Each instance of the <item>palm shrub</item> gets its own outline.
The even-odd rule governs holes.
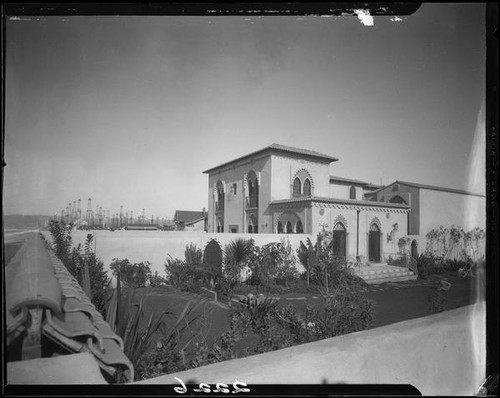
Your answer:
[[[236,285],[240,281],[241,273],[254,250],[254,240],[252,239],[237,238],[226,245],[224,249],[224,268],[223,270],[224,276],[232,286]]]

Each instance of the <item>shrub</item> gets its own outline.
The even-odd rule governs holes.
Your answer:
[[[119,272],[121,276],[121,281],[126,288],[136,288],[145,287],[147,282],[151,277],[151,273],[150,264],[148,261],[137,263],[132,263],[127,259],[120,259],[114,258],[110,264],[110,268],[116,277]]]
[[[98,311],[104,316],[106,315],[106,303],[109,298],[111,286],[111,281],[104,269],[104,264],[95,254],[92,249],[94,236],[88,233],[86,240],[83,254],[81,245],[72,248],[72,238],[71,236],[72,224],[66,225],[62,222],[51,220],[49,224],[49,230],[53,239],[53,247],[57,257],[58,257],[70,273],[78,282],[82,287],[89,286],[90,292],[86,289],[90,299]]]
[[[273,242],[265,245],[260,248],[256,246],[250,257],[249,263],[249,267],[251,271],[251,275],[247,283],[254,285],[261,285],[267,287],[272,287],[277,284],[286,285],[291,283],[298,278],[299,274],[295,266],[295,258],[290,243],[283,241],[279,243]]]
[[[333,246],[332,233],[324,230],[317,235],[316,243],[313,245],[310,239],[307,239],[307,246],[302,241],[298,253],[300,259],[308,264],[306,272],[311,283],[327,288],[327,294],[330,288],[334,288],[341,285],[348,289],[366,286],[366,282],[354,274],[346,258],[341,256],[336,256],[333,251]]]
[[[431,254],[424,254],[419,255],[416,260],[417,264],[418,274],[420,278],[425,279],[432,274],[438,272],[442,268],[440,264],[441,264],[441,260],[435,256]]]
[[[157,288],[166,286],[168,283],[167,279],[163,277],[160,276],[156,270],[154,274],[155,275],[150,276],[149,281],[151,287],[153,288]]]
[[[243,270],[254,251],[254,243],[253,239],[237,238],[226,245],[224,249],[224,268],[223,272],[224,276],[229,282],[233,286],[239,282],[242,270]]]
[[[175,259],[168,255],[165,264],[165,270],[167,274],[167,282],[175,286],[184,291],[188,291],[194,293],[199,293],[202,287],[208,287],[214,279],[214,275],[210,269],[203,265],[202,257],[203,257],[202,251],[193,244],[186,245],[185,256],[185,262],[179,259]]]
[[[178,287],[182,289],[185,284],[189,283],[190,275],[190,271],[183,260],[173,258],[168,254],[165,264],[165,269],[167,276],[167,282],[174,286]]]
[[[392,256],[388,256],[390,257],[387,259],[387,264],[392,266],[407,267],[409,259],[407,254],[404,254],[396,258],[392,258]]]
[[[185,358],[185,354],[186,350],[194,338],[187,335],[191,324],[197,320],[199,316],[193,314],[202,303],[194,304],[190,300],[185,306],[179,316],[166,311],[164,315],[174,317],[175,321],[172,327],[166,331],[166,319],[162,319],[160,325],[154,322],[160,318],[154,318],[152,313],[147,330],[141,330],[142,334],[147,337],[143,340],[135,338],[130,341],[139,343],[135,346],[137,354],[134,358],[134,366],[136,371],[137,379],[145,379],[186,369],[188,367]],[[161,327],[162,335],[156,337],[152,331],[159,331]],[[135,318],[132,324],[135,325]]]
[[[222,276],[222,256],[223,258],[222,250],[219,244],[216,239],[211,239],[205,247],[203,255],[203,264],[205,268],[208,272],[210,276],[210,283],[218,281]]]

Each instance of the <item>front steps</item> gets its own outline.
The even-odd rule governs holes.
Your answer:
[[[370,264],[372,265],[358,267],[355,269],[355,273],[369,284],[379,284],[389,282],[399,282],[403,281],[416,280],[418,276],[411,271],[409,269],[397,266],[392,266],[385,264]]]

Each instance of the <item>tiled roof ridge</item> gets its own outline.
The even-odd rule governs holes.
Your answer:
[[[246,154],[203,171],[206,174],[214,170],[222,168],[228,165],[233,163],[259,154],[268,151],[273,151],[271,150],[293,153],[306,156],[313,157],[317,159],[321,159],[329,161],[329,163],[340,160],[332,156],[320,153],[312,150],[288,146],[283,145],[275,143],[273,143],[270,145],[265,147],[247,154]]]
[[[389,186],[397,183],[400,184],[407,185],[424,189],[441,191],[445,192],[465,194],[469,195],[482,197],[486,197],[485,195],[465,190],[438,186],[431,185],[411,182],[399,180],[397,180],[391,184],[387,185]]]
[[[347,178],[343,177],[330,175],[329,178],[330,182],[332,180],[344,182],[350,182],[355,183],[361,185],[371,185],[371,183],[365,182],[360,180]]]
[[[8,328],[8,344],[24,333],[30,321],[30,308],[34,305],[43,307],[43,321],[39,331],[67,351],[75,353],[86,352],[92,353],[102,371],[112,376],[121,368],[128,381],[133,381],[134,375],[133,366],[123,352],[123,340],[113,332],[109,324],[105,321],[76,280],[52,251],[45,247],[45,240],[40,233],[31,233],[20,250],[7,266],[11,284],[7,286],[8,290]],[[27,278],[30,283],[23,282]]]

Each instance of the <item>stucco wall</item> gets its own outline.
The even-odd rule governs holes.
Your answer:
[[[330,182],[329,187],[329,193],[328,197],[346,199],[350,199],[350,189],[352,185],[338,183],[334,183]],[[363,200],[363,191],[362,187],[355,186],[356,193],[356,197],[355,199],[359,200]]]
[[[399,196],[406,201],[406,202],[410,207],[409,224],[407,234],[418,235],[420,230],[420,226],[419,222],[420,212],[419,188],[417,188],[401,184],[395,190],[395,186],[392,184],[376,193],[376,201],[383,202],[389,202],[395,196]]]
[[[241,234],[192,232],[188,231],[114,231],[98,230],[93,232],[95,236],[97,256],[103,260],[106,270],[109,270],[109,266],[113,258],[127,258],[132,262],[150,261],[153,274],[156,270],[161,275],[165,274],[164,264],[168,254],[175,258],[184,259],[184,252],[187,244],[193,243],[202,249],[214,237],[223,247],[231,241],[239,237],[254,239],[255,243],[260,246],[264,245],[270,242],[279,242],[283,239],[288,239],[294,251],[300,246],[300,241],[305,241],[311,235],[299,234]],[[75,246],[79,243],[83,245],[89,231],[77,231],[72,231],[73,242]],[[50,233],[44,230],[43,234],[47,240],[51,241]],[[297,267],[299,271],[304,271],[298,260]]]
[[[250,389],[253,384],[411,384],[424,395],[474,395],[485,378],[486,355],[485,306],[483,301],[476,304],[427,317],[410,320],[378,328],[323,340],[245,358],[228,361],[138,382],[133,384],[171,384],[180,385],[174,376],[186,382],[211,384],[222,383],[232,384],[236,379],[246,383]]]
[[[401,237],[406,235],[407,227],[407,214],[399,212],[393,209],[373,209],[360,207],[359,224],[359,256],[368,257],[368,234],[371,223],[375,221],[380,226],[381,234],[381,261],[384,261],[387,256],[398,251],[397,241]],[[330,231],[337,221],[342,221],[347,230],[347,256],[356,256],[357,234],[357,214],[356,210],[353,206],[341,205],[331,205],[315,204],[312,209],[312,223],[314,237],[322,229],[322,225],[326,225]],[[398,223],[398,230],[394,233],[394,237],[391,242],[387,242],[387,234],[391,233],[394,224]]]
[[[485,198],[482,197],[430,190],[420,189],[420,234],[424,235],[434,228],[438,228],[442,225],[448,228],[454,225],[459,226],[468,231],[476,227],[485,229],[486,221],[486,206]],[[471,213],[475,217],[470,217]]]
[[[315,162],[295,157],[289,156],[272,155],[272,171],[270,184],[272,184],[271,191],[271,200],[287,199],[291,198],[291,184],[296,173],[301,169],[306,169],[312,177],[312,195],[317,196],[329,196],[329,165],[326,163]]]
[[[189,225],[186,225],[185,228],[186,231],[204,231],[205,224],[205,220],[201,220],[197,222]]]
[[[220,180],[225,183],[224,226],[224,232],[229,232],[229,225],[238,225],[238,232],[242,233],[247,230],[246,224],[247,224],[245,209],[245,198],[248,194],[243,188],[243,183],[245,175],[252,170],[256,173],[260,173],[259,200],[259,231],[265,232],[266,224],[270,225],[269,216],[264,214],[270,200],[269,184],[271,163],[270,162],[270,156],[266,155],[239,162],[235,162],[231,167],[226,167],[221,170],[210,174],[209,178],[208,195],[208,232],[216,232],[215,211],[215,184]],[[236,195],[230,192],[232,184],[236,184]],[[264,229],[260,228],[264,225]]]

